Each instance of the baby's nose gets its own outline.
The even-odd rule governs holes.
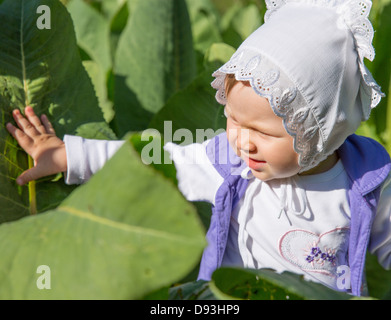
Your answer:
[[[256,151],[256,147],[254,143],[252,143],[250,139],[249,130],[244,129],[240,129],[237,138],[237,147],[242,151],[249,153],[254,152]]]
[[[248,153],[254,153],[256,150],[256,146],[252,143],[249,143],[245,144],[238,146],[240,150],[245,152]]]

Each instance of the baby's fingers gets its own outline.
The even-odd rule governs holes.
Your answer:
[[[33,142],[31,138],[28,136],[21,130],[17,128],[10,123],[9,122],[6,126],[7,129],[12,136],[16,139],[20,146],[28,152],[29,147],[30,147]]]
[[[41,118],[41,120],[45,128],[46,132],[46,133],[50,134],[54,134],[55,136],[55,131],[51,123],[48,119],[46,115],[42,115]]]
[[[18,126],[21,130],[22,131],[29,136],[32,137],[39,135],[39,132],[32,123],[28,120],[21,114],[19,110],[18,111],[17,109],[13,111],[13,115],[14,119]]]
[[[16,180],[17,184],[18,184],[22,186],[31,181],[36,180],[42,177],[43,176],[38,167],[34,167],[30,169],[23,172]]]
[[[33,108],[29,106],[25,108],[25,113],[28,120],[35,128],[39,133],[44,134],[46,133],[46,130],[44,126],[41,122],[37,115],[34,112]]]

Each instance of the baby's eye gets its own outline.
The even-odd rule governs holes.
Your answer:
[[[272,135],[263,131],[257,131],[257,132],[260,136],[267,137],[271,137]]]

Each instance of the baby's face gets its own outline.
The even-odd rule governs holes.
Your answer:
[[[292,176],[298,173],[300,169],[298,162],[298,155],[293,148],[293,138],[286,131],[283,126],[282,119],[274,114],[267,99],[260,96],[255,93],[251,86],[243,82],[238,82],[231,90],[227,98],[227,104],[225,110],[227,118],[227,134],[230,144],[237,154],[245,161],[255,177],[264,181]]]

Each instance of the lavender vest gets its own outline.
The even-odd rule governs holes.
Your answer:
[[[371,228],[376,212],[382,184],[388,176],[391,168],[390,157],[384,148],[374,140],[352,134],[337,151],[350,180],[348,193],[351,213],[351,221],[349,243],[349,264],[351,275],[351,283],[352,293],[357,296],[361,294],[366,252],[370,237]],[[244,194],[248,184],[248,180],[242,178],[240,174],[245,169],[246,165],[234,152],[228,143],[225,132],[211,140],[207,147],[207,155],[215,168],[224,179],[223,183],[216,194],[215,203],[212,209],[211,223],[207,235],[208,245],[203,254],[198,279],[211,280],[212,272],[221,266],[226,246],[230,224],[230,219],[232,211]]]

